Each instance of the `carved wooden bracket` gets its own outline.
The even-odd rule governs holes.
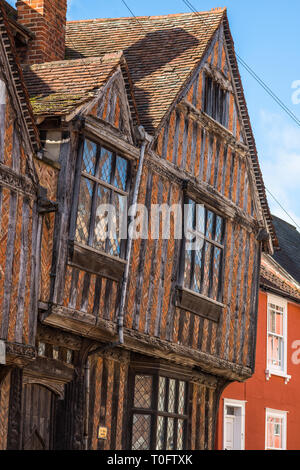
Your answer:
[[[26,176],[20,175],[10,168],[6,167],[4,164],[0,163],[0,184],[22,193],[32,198],[36,195],[36,188],[34,184],[30,178]]]

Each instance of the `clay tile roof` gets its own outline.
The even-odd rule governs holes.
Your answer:
[[[130,18],[100,19],[68,22],[66,34],[66,58],[71,59],[103,55],[108,52],[123,51],[133,83],[133,90],[141,122],[148,132],[153,132],[158,126],[170,107],[182,87],[205,52],[215,32],[222,21],[225,9],[217,9],[207,12],[202,12],[197,15],[191,13],[174,15]]]
[[[119,65],[122,58],[122,53],[112,53],[99,57],[52,62],[24,67],[23,73],[31,99],[31,102],[35,115],[61,115],[69,113],[76,107],[84,103],[94,97],[97,91],[103,86],[116,70]]]
[[[274,291],[280,295],[286,296],[300,303],[300,284],[279,264],[269,255],[262,255],[261,269],[260,271],[261,285],[268,290]]]

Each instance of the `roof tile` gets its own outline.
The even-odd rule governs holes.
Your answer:
[[[30,66],[26,66],[23,71],[31,99],[31,104],[36,115],[56,115],[67,114],[75,107],[80,105],[94,97],[97,91],[103,86],[116,70],[122,58],[122,53],[110,53],[100,57],[52,62]]]
[[[215,32],[221,23],[225,9],[216,9],[208,12],[202,12],[197,15],[188,13],[175,15],[129,18],[100,19],[68,22],[66,36],[66,55],[68,59],[99,56],[112,51],[123,51],[133,83],[133,92],[136,98],[137,107],[140,112],[141,123],[145,126],[148,132],[153,132],[157,127],[175,99],[180,88],[185,82],[204,54]]]

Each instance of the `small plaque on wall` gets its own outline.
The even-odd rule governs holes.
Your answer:
[[[107,427],[99,427],[98,432],[98,439],[107,439]]]
[[[6,345],[4,341],[0,340],[0,364],[6,364]]]

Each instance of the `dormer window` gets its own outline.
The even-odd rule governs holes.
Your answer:
[[[229,92],[222,88],[219,83],[215,80],[209,75],[205,74],[204,94],[203,105],[203,111],[215,120],[225,127],[228,127],[229,104]]]

